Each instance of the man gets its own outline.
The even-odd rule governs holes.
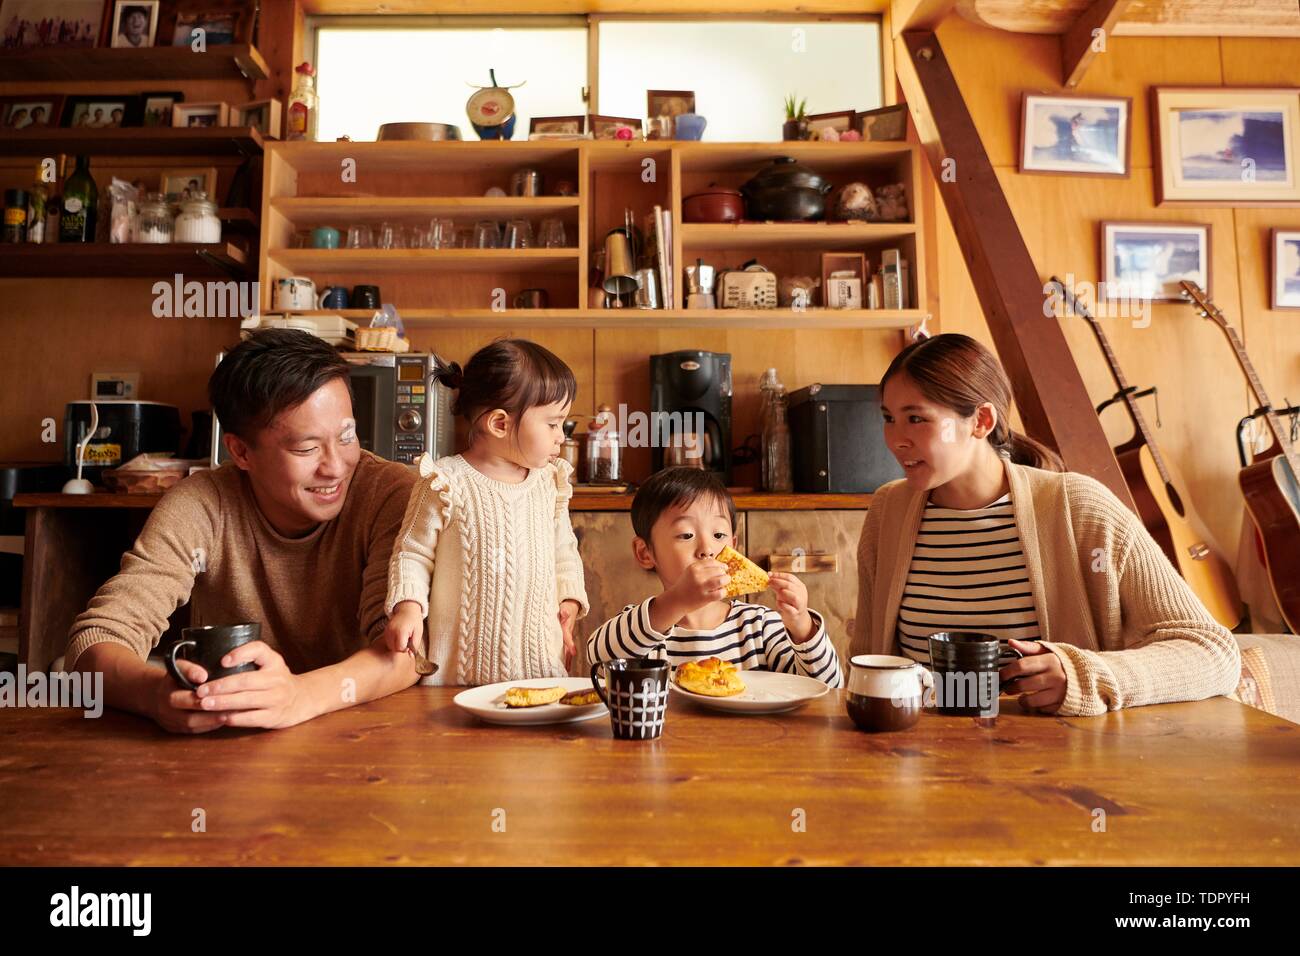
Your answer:
[[[122,10],[119,23],[119,32],[113,44],[114,47],[143,47],[149,45],[149,30],[150,14],[148,8],[140,6],[129,6]]]
[[[209,393],[232,462],[181,481],[160,500],[117,574],[102,587],[72,626],[66,657],[67,669],[103,673],[107,704],[149,717],[169,731],[199,734],[223,726],[280,728],[409,687],[418,680],[412,657],[372,644],[384,632],[387,565],[415,477],[411,469],[362,451],[357,442],[346,362],[325,342],[297,330],[262,330],[230,351],[209,379]],[[260,621],[262,639],[237,648],[222,662],[226,667],[252,662],[260,669],[211,681],[199,665],[177,661],[197,691],[185,690],[163,670],[145,663],[175,609],[189,599],[193,625]]]

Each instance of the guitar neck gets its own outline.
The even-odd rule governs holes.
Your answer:
[[[1268,423],[1294,474],[1300,479],[1300,457],[1290,440],[1289,434],[1283,425],[1281,418],[1273,408],[1272,404],[1235,329],[1223,322],[1221,326],[1233,348],[1248,383],[1260,407],[1266,410],[1264,416]]]

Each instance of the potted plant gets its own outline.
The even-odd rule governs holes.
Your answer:
[[[806,98],[796,101],[794,94],[786,97],[784,102],[786,118],[783,128],[783,141],[803,140],[808,138],[808,123],[806,117]]]

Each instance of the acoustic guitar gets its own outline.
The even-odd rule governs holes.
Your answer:
[[[1122,399],[1134,427],[1134,436],[1113,449],[1143,524],[1216,621],[1230,630],[1241,621],[1242,603],[1231,567],[1212,541],[1202,520],[1192,508],[1184,492],[1186,485],[1172,461],[1162,454],[1146,421],[1138,401],[1135,388],[1129,386],[1101,325],[1057,278],[1052,277],[1058,294],[1072,313],[1082,316],[1092,328],[1118,388],[1116,397]]]
[[[1194,282],[1180,281],[1184,296],[1193,302],[1200,315],[1211,320],[1224,331],[1272,434],[1273,444],[1239,472],[1239,482],[1248,512],[1257,530],[1270,584],[1283,618],[1292,632],[1300,634],[1300,480],[1300,458],[1262,384],[1236,331],[1210,299]]]

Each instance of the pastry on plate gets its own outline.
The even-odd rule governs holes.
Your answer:
[[[743,595],[761,592],[769,586],[769,575],[753,562],[727,545],[717,556],[716,560],[727,566],[730,579],[726,593],[727,598],[734,598]]]
[[[747,689],[735,665],[715,657],[711,657],[696,661],[689,661],[678,666],[676,673],[676,681],[683,689],[703,695],[717,697],[731,697],[742,693]]]
[[[565,696],[567,692],[564,687],[537,688],[523,687],[510,687],[507,691],[505,697],[505,706],[515,708],[540,706],[556,702]]]
[[[571,691],[566,694],[560,699],[559,703],[566,705],[577,706],[583,706],[600,703],[601,699],[598,693],[593,689]]]

